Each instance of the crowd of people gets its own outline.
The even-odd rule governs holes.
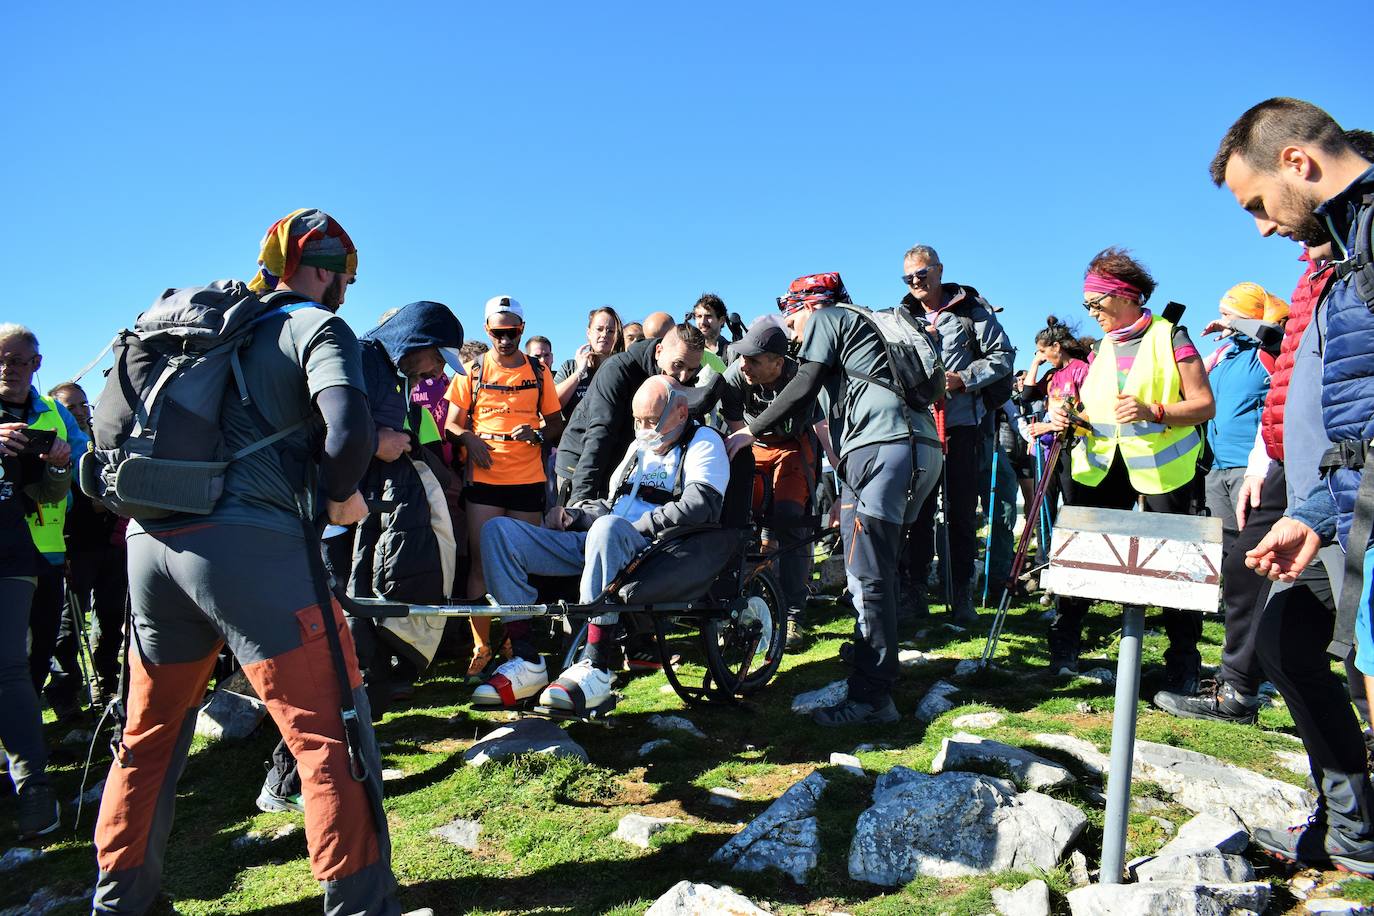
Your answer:
[[[418,604],[532,604],[544,577],[576,577],[582,603],[599,597],[646,546],[670,532],[720,524],[737,457],[747,450],[762,548],[775,552],[790,650],[805,645],[813,562],[808,540],[819,526],[837,527],[853,619],[847,696],[813,715],[821,726],[893,724],[901,631],[940,604],[954,625],[978,626],[977,606],[1027,589],[1012,573],[1018,503],[1044,488],[1044,517],[1022,519],[1042,550],[1060,504],[1220,517],[1224,534],[1222,667],[1204,679],[1200,614],[1163,608],[1168,647],[1156,706],[1172,715],[1255,725],[1265,679],[1283,694],[1309,756],[1320,802],[1308,824],[1255,833],[1265,851],[1293,862],[1374,874],[1374,801],[1367,750],[1374,669],[1368,590],[1374,478],[1362,469],[1374,426],[1373,134],[1343,130],[1319,107],[1275,98],[1250,109],[1227,131],[1210,169],[1260,228],[1302,243],[1304,272],[1290,299],[1240,281],[1200,323],[1218,345],[1206,354],[1172,309],[1152,307],[1157,280],[1133,252],[1108,246],[1086,262],[1082,305],[1095,333],[1049,315],[1024,372],[997,308],[922,243],[900,255],[902,293],[888,309],[856,306],[837,272],[795,278],[767,313],[746,324],[716,294],[701,295],[683,319],[662,310],[629,323],[610,305],[589,311],[584,342],[564,361],[519,300],[498,294],[483,305],[481,339],[467,339],[457,312],[434,300],[393,308],[359,336],[336,314],[358,274],[358,248],[333,216],[299,209],[269,227],[253,280],[166,292],[134,327],[95,406],[77,381],[41,392],[32,384],[43,359],[34,330],[0,324],[0,559],[0,733],[25,839],[56,831],[61,811],[47,775],[40,700],[62,721],[108,707],[120,722],[96,831],[95,913],[144,913],[157,893],[176,785],[208,682],[238,669],[265,703],[281,736],[258,806],[303,812],[311,861],[329,912],[398,913],[372,722],[408,696],[444,647],[461,644],[475,709],[538,705],[574,716],[604,714],[614,703],[615,671],[657,668],[653,639],[610,610],[591,619],[576,662],[551,671],[544,631],[531,618],[470,616],[461,638],[432,618],[373,618],[359,598]],[[1058,597],[1046,632],[1051,676],[1077,674],[1089,600]],[[224,356],[216,388],[157,357],[154,331],[192,327],[211,336],[202,365]],[[215,395],[210,435],[192,436],[188,395]],[[1328,651],[1347,664],[1347,684],[1331,673]],[[222,461],[187,461],[210,445]]]

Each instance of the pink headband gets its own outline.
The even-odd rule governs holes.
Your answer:
[[[1133,285],[1110,275],[1097,272],[1090,272],[1085,276],[1084,285],[1084,293],[1106,294],[1136,301],[1142,301],[1142,291]]]

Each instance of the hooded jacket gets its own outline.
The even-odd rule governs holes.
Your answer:
[[[910,292],[904,296],[899,306],[932,328],[940,338],[942,360],[947,371],[957,373],[965,383],[964,390],[946,393],[946,425],[950,427],[978,425],[986,413],[979,390],[1012,373],[1016,351],[990,306],[973,287],[946,282],[942,287],[945,303],[939,311],[929,314]],[[963,317],[971,319],[973,338],[969,336]]]

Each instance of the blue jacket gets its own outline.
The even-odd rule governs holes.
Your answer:
[[[1325,321],[1325,346],[1323,351],[1322,416],[1328,439],[1333,442],[1374,439],[1374,351],[1368,344],[1374,336],[1374,304],[1361,301],[1352,276],[1332,282],[1322,304]],[[1374,168],[1369,169],[1342,191],[1315,209],[1345,256],[1354,254],[1356,229],[1364,195],[1374,193]],[[1339,468],[1326,479],[1331,501],[1320,507],[1325,514],[1334,509],[1338,537],[1345,546],[1361,472]],[[1319,503],[1312,504],[1303,514],[1313,517]]]
[[[1242,468],[1246,466],[1269,387],[1270,373],[1260,361],[1258,344],[1249,338],[1235,335],[1208,377],[1216,398],[1216,414],[1207,424],[1207,436],[1214,455],[1212,469]]]

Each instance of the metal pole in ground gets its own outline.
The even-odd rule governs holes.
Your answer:
[[[1105,884],[1122,884],[1125,860],[1125,847],[1130,801],[1131,782],[1141,667],[1141,650],[1144,627],[1144,606],[1126,605],[1123,612],[1122,636],[1119,651],[1103,840],[1099,882]]]
[[[987,535],[985,539],[984,562],[984,579],[980,606],[986,607],[990,578],[991,549],[995,525],[994,517],[996,513],[996,484],[998,465],[998,455],[1000,451],[995,440],[992,444],[993,450],[991,465],[991,475],[988,500],[985,506],[987,523]]]

